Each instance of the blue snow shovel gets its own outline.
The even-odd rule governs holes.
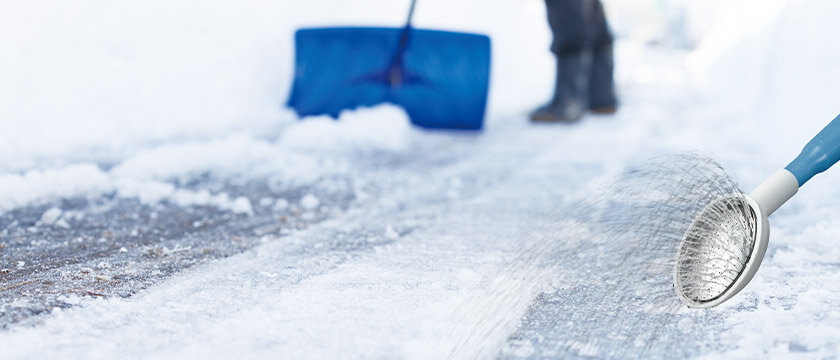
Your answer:
[[[404,108],[413,124],[426,128],[459,129],[477,130],[482,128],[488,90],[490,66],[490,38],[484,35],[442,31],[414,29],[411,24],[416,0],[412,0],[406,25],[402,28],[352,27],[299,29],[295,34],[296,57],[294,81],[287,105],[295,110],[299,116],[326,115],[337,118],[342,110],[391,102]]]

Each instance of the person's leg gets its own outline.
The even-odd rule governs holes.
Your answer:
[[[589,81],[588,92],[589,90],[589,107],[591,111],[595,113],[606,114],[615,113],[618,104],[615,91],[613,72],[614,67],[613,56],[613,39],[610,33],[607,21],[600,1],[596,1],[595,7],[591,23],[593,36],[591,41],[594,43],[593,60]]]
[[[586,5],[593,0],[546,0],[548,22],[553,34],[553,40],[551,48],[556,57],[556,69],[555,90],[551,100],[546,104],[535,110],[531,115],[533,121],[573,121],[579,119],[588,107],[587,100],[589,82],[587,77],[591,63],[591,55],[586,51],[587,39],[587,19],[589,12]]]
[[[584,50],[587,40],[587,25],[586,17],[588,9],[586,5],[590,0],[545,0],[547,13],[548,23],[553,35],[551,50],[555,55],[571,55],[579,53]]]

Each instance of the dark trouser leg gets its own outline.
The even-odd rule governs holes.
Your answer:
[[[552,52],[558,55],[564,55],[580,53],[586,48],[587,40],[587,19],[591,9],[587,4],[594,0],[545,0],[549,26],[552,32],[553,38],[551,49]]]

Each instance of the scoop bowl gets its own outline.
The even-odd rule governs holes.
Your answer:
[[[683,237],[674,270],[673,279],[675,289],[681,301],[690,308],[708,308],[716,306],[732,297],[743,289],[755,275],[765,254],[769,239],[769,221],[756,200],[745,194],[731,194],[720,198],[707,205],[695,218]]]
[[[776,172],[749,194],[738,193],[722,196],[704,207],[694,219],[687,229],[682,239],[674,267],[673,282],[676,293],[684,304],[692,308],[708,308],[716,306],[731,298],[743,289],[752,279],[760,266],[768,246],[769,238],[769,216],[796,193],[800,187],[797,179],[790,171],[783,169]]]

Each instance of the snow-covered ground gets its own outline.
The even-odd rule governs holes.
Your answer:
[[[543,5],[537,0],[420,1],[416,26],[490,33],[494,43],[494,69],[486,130],[476,134],[413,129],[400,109],[389,105],[345,113],[338,123],[322,118],[299,122],[281,105],[290,87],[292,32],[300,26],[347,24],[400,24],[406,3],[390,1],[225,2],[221,1],[119,3],[89,0],[71,3],[42,1],[0,3],[0,216],[0,358],[476,358],[612,357],[621,358],[833,358],[840,354],[840,255],[834,243],[840,232],[836,214],[840,174],[830,171],[815,178],[771,218],[771,244],[758,275],[742,293],[718,308],[702,312],[654,303],[638,307],[635,299],[671,294],[663,286],[627,284],[645,275],[642,232],[606,230],[606,224],[651,227],[676,225],[624,209],[602,223],[582,216],[580,204],[606,204],[618,210],[627,201],[629,185],[661,190],[678,172],[645,172],[650,157],[693,151],[715,158],[746,191],[792,159],[807,140],[836,115],[840,101],[840,42],[829,36],[839,6],[831,0],[605,1],[618,36],[617,60],[622,108],[616,116],[590,117],[575,126],[527,124],[525,113],[548,95],[552,75]],[[700,164],[696,158],[678,157],[674,169]],[[623,174],[650,174],[651,179],[622,178],[623,169],[636,169]]]

